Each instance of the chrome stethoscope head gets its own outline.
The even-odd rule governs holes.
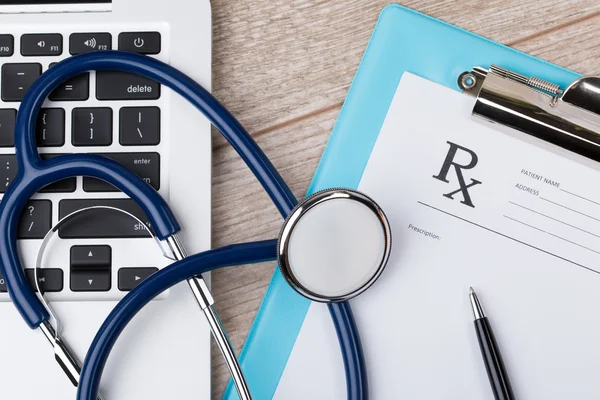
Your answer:
[[[281,273],[294,290],[311,300],[328,303],[346,301],[362,293],[372,285],[382,273],[390,256],[391,246],[391,230],[388,220],[381,208],[369,197],[355,190],[337,188],[320,191],[306,198],[291,212],[281,229],[278,246],[278,260]]]

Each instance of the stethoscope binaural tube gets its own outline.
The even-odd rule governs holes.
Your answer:
[[[253,172],[282,215],[286,217],[297,204],[295,197],[266,156],[241,125],[211,94],[190,78],[176,69],[155,59],[139,55],[115,51],[102,51],[73,56],[57,64],[37,79],[27,93],[20,107],[15,128],[15,142],[20,170],[17,178],[25,174],[29,178],[33,177],[40,162],[35,145],[34,127],[39,110],[46,97],[56,86],[70,78],[88,70],[112,70],[130,72],[147,77],[169,87],[195,105],[215,126],[231,144]],[[94,176],[106,180],[138,201],[146,199],[141,205],[150,218],[159,238],[166,238],[179,230],[174,217],[167,212],[168,208],[162,199],[149,185],[132,187],[129,182],[137,182],[132,173],[118,164],[103,157],[88,155],[64,155],[42,163],[53,168],[52,173],[43,178],[35,178],[36,183],[63,179],[70,173]],[[13,210],[9,220],[2,220],[0,212],[0,226],[5,226],[6,230],[0,230],[0,244],[10,251],[1,257],[3,272],[8,272],[15,284],[9,288],[12,299],[24,318],[31,327],[36,327],[48,318],[47,312],[29,287],[20,267],[15,238],[17,216],[34,190],[33,186],[21,187],[12,184],[4,198],[12,191],[12,203],[0,202],[0,209],[5,206]],[[368,399],[367,375],[359,336],[349,303],[328,304],[343,354],[348,391],[348,400]],[[93,400],[98,390],[104,360],[108,357],[109,348],[99,348],[92,345],[84,362],[78,396],[78,400]],[[121,318],[125,321],[133,316],[123,312],[108,318],[104,324],[116,323],[113,318]],[[106,169],[105,175],[98,176],[92,165],[105,165]],[[196,260],[202,259],[203,254],[192,256]],[[250,261],[241,259],[240,265]],[[76,165],[79,169],[71,169],[71,165]]]
[[[278,204],[286,209],[287,202],[295,202],[294,197],[268,159],[235,118],[211,95],[192,79],[170,66],[152,58],[118,51],[105,51],[76,56],[61,62],[37,79],[27,92],[21,104],[15,127],[15,145],[19,170],[0,204],[0,239],[0,266],[12,301],[30,327],[41,329],[47,337],[49,313],[29,286],[22,269],[16,244],[16,229],[18,218],[28,199],[41,188],[57,181],[75,176],[86,176],[98,178],[112,184],[135,200],[149,217],[158,238],[167,242],[176,259],[184,259],[187,255],[176,235],[180,226],[163,198],[152,188],[124,167],[107,158],[88,154],[63,155],[49,160],[43,160],[39,157],[35,140],[35,127],[39,111],[46,98],[57,85],[87,70],[119,70],[143,75],[171,88],[193,103],[224,135],[247,162],[251,157],[250,167],[266,188],[281,189],[269,192],[280,197]],[[250,394],[236,356],[213,306],[213,299],[201,276],[188,277],[188,282],[210,326],[214,337],[223,354],[240,395],[244,399],[251,399]],[[53,345],[55,352],[64,349]],[[78,374],[68,373],[69,378]]]

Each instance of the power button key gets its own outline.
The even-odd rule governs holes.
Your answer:
[[[161,36],[159,32],[126,32],[119,35],[119,50],[143,54],[158,54],[161,50]]]

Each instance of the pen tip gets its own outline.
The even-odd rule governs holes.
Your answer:
[[[472,307],[474,316],[476,320],[485,317],[485,315],[482,308],[478,298],[472,286],[469,289],[469,294],[470,300]]]

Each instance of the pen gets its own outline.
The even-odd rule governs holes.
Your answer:
[[[501,355],[489,322],[482,308],[474,289],[470,286],[469,294],[474,316],[474,323],[483,359],[495,400],[514,400],[514,395]]]

